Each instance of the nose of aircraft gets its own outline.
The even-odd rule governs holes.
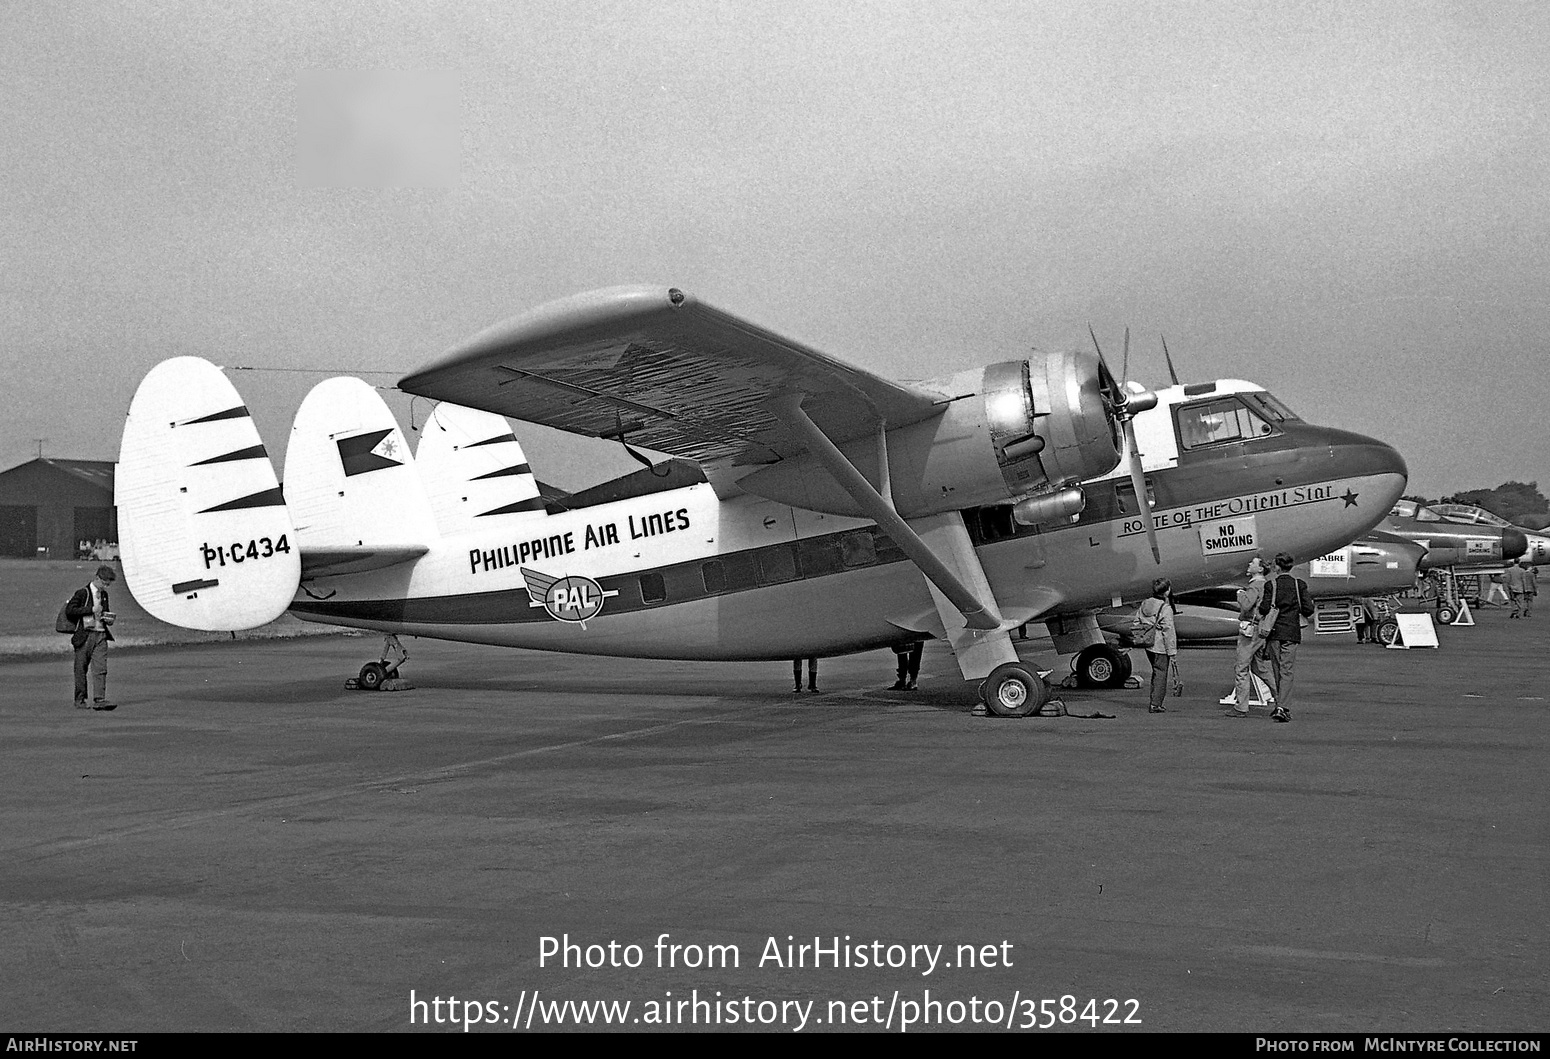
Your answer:
[[[1536,566],[1550,564],[1550,537],[1541,534],[1529,533],[1524,535],[1528,545],[1524,554],[1529,560],[1531,564]]]
[[[1528,540],[1527,535],[1513,527],[1507,527],[1503,529],[1502,542],[1503,560],[1512,560],[1526,553],[1528,549]]]
[[[1379,479],[1376,484],[1382,495],[1370,498],[1372,509],[1387,512],[1402,495],[1408,478],[1408,468],[1402,455],[1390,445],[1364,435],[1342,430],[1329,429],[1325,432],[1338,473],[1344,476],[1369,476]],[[1361,504],[1365,508],[1369,506],[1369,498],[1364,497]]]

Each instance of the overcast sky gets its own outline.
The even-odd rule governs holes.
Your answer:
[[[1412,491],[1431,495],[1518,478],[1550,490],[1546,348],[1550,313],[1550,6],[1539,3],[733,3],[0,3],[0,468],[45,455],[112,460],[134,385],[160,358],[193,353],[227,366],[379,371],[384,385],[486,325],[558,296],[624,282],[664,282],[889,377],[918,378],[1083,343],[1089,321],[1116,355],[1124,326],[1133,328],[1132,377],[1163,385],[1162,332],[1186,381],[1231,376],[1263,383],[1308,420],[1364,431],[1397,445],[1409,462]],[[445,187],[324,187],[306,168],[306,83],[320,71],[425,71],[456,88],[455,180]],[[295,405],[322,374],[234,372],[272,452],[282,453]],[[586,457],[518,425],[539,476],[572,488],[636,465],[597,441]],[[389,400],[408,427],[409,400]]]

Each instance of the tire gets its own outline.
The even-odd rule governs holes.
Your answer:
[[[1378,624],[1376,632],[1377,637],[1382,644],[1386,646],[1393,644],[1399,637],[1399,627],[1397,621],[1391,618],[1383,621]]]
[[[1047,699],[1047,692],[1041,678],[1022,663],[1012,662],[997,667],[986,680],[984,696],[988,713],[1000,717],[1025,717],[1037,711]]]
[[[381,662],[371,662],[364,665],[360,671],[358,679],[358,685],[361,690],[374,691],[380,690],[387,677],[386,667]]]
[[[1458,615],[1456,610],[1452,606],[1447,604],[1443,604],[1437,608],[1437,622],[1441,625],[1451,625]]]
[[[1106,644],[1091,644],[1080,651],[1073,662],[1073,668],[1079,688],[1109,688],[1122,687],[1129,674],[1129,655]]]

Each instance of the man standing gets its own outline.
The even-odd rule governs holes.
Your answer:
[[[915,690],[916,686],[923,649],[923,641],[917,640],[907,644],[893,645],[892,649],[896,656],[896,668],[897,678],[895,684],[888,690]]]
[[[111,610],[106,586],[116,580],[116,573],[111,566],[101,565],[90,583],[73,595],[67,606],[66,618],[78,622],[71,641],[74,651],[74,700],[76,708],[109,711],[117,706],[106,699],[107,643],[114,639],[110,627],[115,619]],[[88,671],[91,677],[92,699],[87,703]]]
[[[816,683],[817,679],[817,657],[811,657],[807,659],[808,691],[814,693],[819,691]],[[802,658],[793,658],[792,663],[793,667],[794,693],[801,693],[803,689],[801,680]]]
[[[1274,626],[1266,637],[1274,681],[1275,707],[1272,713],[1272,720],[1285,723],[1290,721],[1289,707],[1292,697],[1296,653],[1301,640],[1301,618],[1313,616],[1314,609],[1305,583],[1289,574],[1296,562],[1290,554],[1283,552],[1275,557],[1277,572],[1256,612],[1262,617],[1274,610],[1277,614]]]
[[[1537,592],[1537,571],[1526,558],[1520,560],[1520,567],[1523,577],[1523,594],[1522,617],[1526,619],[1531,617],[1532,608]]]
[[[1510,564],[1504,574],[1503,583],[1509,595],[1512,608],[1508,618],[1527,617],[1531,602],[1528,596],[1528,573],[1530,569],[1528,562],[1520,560],[1518,564]]]
[[[1157,578],[1152,581],[1153,595],[1141,603],[1132,622],[1132,639],[1146,650],[1151,666],[1151,676],[1149,698],[1149,713],[1167,712],[1164,703],[1167,694],[1170,674],[1176,662],[1177,644],[1173,605],[1171,599],[1171,582],[1165,578]]]
[[[1235,674],[1235,705],[1224,716],[1248,717],[1251,683],[1251,674],[1260,677],[1269,687],[1271,675],[1264,662],[1259,659],[1259,653],[1266,640],[1258,633],[1259,607],[1264,595],[1267,578],[1267,569],[1260,557],[1256,556],[1249,561],[1246,571],[1250,579],[1246,588],[1238,590],[1237,601],[1239,609],[1240,633],[1236,643]]]

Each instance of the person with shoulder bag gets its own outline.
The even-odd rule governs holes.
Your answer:
[[[1261,558],[1255,556],[1249,560],[1246,572],[1250,579],[1248,585],[1237,592],[1239,631],[1236,643],[1235,666],[1234,705],[1223,715],[1240,718],[1248,716],[1252,674],[1271,686],[1272,675],[1269,664],[1259,656],[1266,639],[1260,628],[1259,606],[1264,596],[1267,577],[1267,567]]]
[[[1132,640],[1145,649],[1152,668],[1149,697],[1149,713],[1166,712],[1165,701],[1172,680],[1178,682],[1176,667],[1177,644],[1170,581],[1165,578],[1156,578],[1152,584],[1152,595],[1141,603],[1133,620]]]
[[[74,703],[77,708],[110,711],[117,707],[106,698],[107,644],[114,639],[111,629],[115,617],[110,608],[107,585],[116,581],[116,573],[111,566],[101,565],[90,583],[72,596],[65,609],[66,618],[77,623],[71,639],[74,650]],[[91,682],[92,699],[88,702],[88,674]]]
[[[1271,719],[1281,723],[1289,722],[1296,656],[1301,639],[1301,619],[1313,617],[1314,609],[1305,583],[1289,574],[1296,562],[1290,554],[1282,552],[1275,557],[1277,573],[1258,609],[1262,628],[1266,619],[1271,619],[1266,641],[1274,682],[1275,706]]]

